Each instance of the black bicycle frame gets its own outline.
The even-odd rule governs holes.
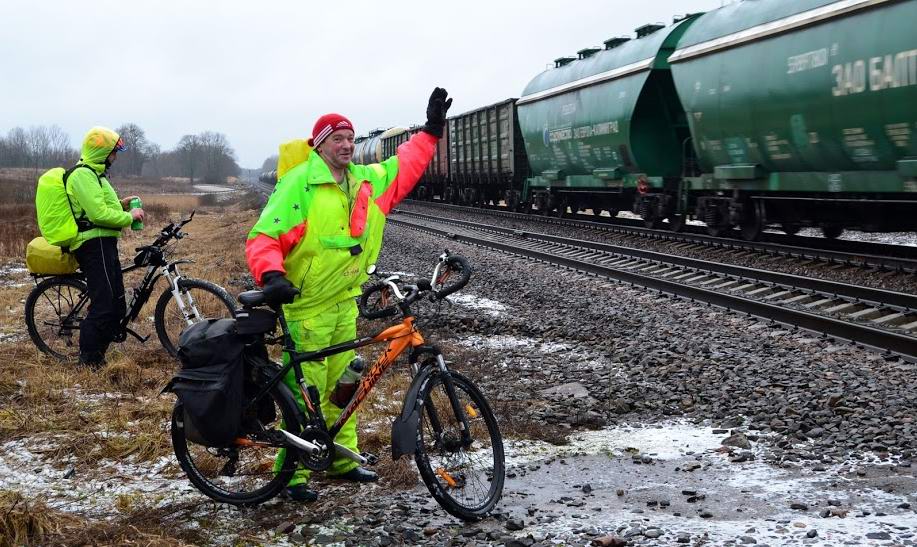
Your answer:
[[[161,268],[166,267],[173,273],[176,265],[191,262],[185,259],[170,263],[165,262],[161,250],[150,250],[149,258],[140,264],[132,264],[121,269],[122,275],[146,266],[148,269],[139,287],[131,288],[133,295],[129,308],[119,322],[118,331],[112,340],[116,342],[123,342],[129,334],[141,341],[146,341],[149,337],[144,337],[130,329],[128,325],[136,319],[143,307],[152,295],[157,281],[162,277]],[[79,313],[89,300],[88,294],[84,292],[81,298],[64,320],[64,324],[68,324]],[[85,281],[86,277],[83,273],[74,277]]]
[[[346,422],[340,421],[329,429],[325,423],[320,409],[320,397],[314,385],[306,385],[301,366],[302,362],[319,361],[329,356],[382,342],[376,339],[380,333],[327,347],[317,351],[301,353],[296,351],[284,315],[280,312],[278,318],[281,325],[283,350],[289,355],[289,362],[280,369],[259,391],[250,401],[246,407],[246,411],[264,397],[292,368],[296,382],[302,393],[307,409],[312,415],[305,418],[318,418],[319,427],[326,431],[333,440]],[[462,443],[467,446],[471,444],[470,429],[465,412],[458,401],[453,380],[449,374],[443,374],[443,383],[449,397],[453,411],[462,423]],[[441,424],[435,410],[427,401],[426,405],[435,429],[441,430]],[[402,309],[406,317],[412,314],[406,304]],[[342,417],[353,404],[352,399],[347,408],[343,409]],[[303,425],[309,424],[311,420],[303,420]],[[385,371],[392,364],[385,365]],[[423,353],[429,349],[422,347]],[[446,367],[441,361],[440,366]],[[437,352],[440,360],[441,355]]]

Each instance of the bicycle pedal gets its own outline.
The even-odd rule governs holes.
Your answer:
[[[361,452],[361,456],[366,459],[366,465],[373,466],[377,464],[379,460],[378,456],[374,454],[366,452]]]

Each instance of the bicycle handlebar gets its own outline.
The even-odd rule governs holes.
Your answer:
[[[194,218],[195,210],[192,210],[187,218],[179,220],[178,224],[170,223],[159,231],[160,233],[153,243],[135,248],[135,252],[140,253],[134,260],[136,264],[143,263],[149,252],[160,249],[168,243],[172,239],[182,239],[187,234],[181,231],[181,228],[190,222]]]
[[[471,268],[466,259],[457,255],[451,255],[447,249],[440,257],[434,272],[433,281],[425,279],[418,279],[415,284],[401,284],[400,276],[392,275],[366,288],[361,295],[358,302],[359,311],[366,319],[376,319],[394,316],[400,311],[406,312],[407,307],[426,293],[431,293],[431,300],[440,300],[464,287],[469,281],[471,274]],[[446,283],[456,275],[460,275],[455,283]]]

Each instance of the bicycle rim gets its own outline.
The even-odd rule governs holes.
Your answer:
[[[194,436],[193,425],[186,421],[182,406],[178,403],[173,411],[171,436],[174,450],[180,465],[194,486],[207,496],[217,501],[237,505],[257,505],[273,497],[283,489],[292,476],[297,463],[292,454],[284,459],[282,465],[276,464],[281,448],[273,433],[282,428],[285,419],[295,424],[297,419],[290,403],[279,396],[279,390],[274,387],[264,399],[261,404],[247,412],[243,419],[244,432],[233,446],[225,448],[206,447],[195,443],[189,438]]]
[[[486,515],[496,504],[502,494],[504,479],[504,456],[502,438],[495,418],[487,402],[472,381],[452,372],[457,398],[467,417],[472,441],[470,446],[462,446],[460,423],[455,414],[441,377],[437,375],[430,380],[422,395],[424,403],[418,429],[416,461],[421,477],[435,499],[449,513],[463,520],[476,520]]]
[[[160,297],[155,314],[157,333],[164,348],[173,356],[177,355],[178,340],[182,331],[190,325],[206,319],[234,318],[235,302],[221,287],[204,281],[187,279],[182,282],[182,289],[179,294],[182,301],[181,307],[169,289]]]
[[[29,334],[36,346],[43,352],[63,360],[77,360],[79,355],[79,344],[80,326],[88,311],[88,301],[80,302],[86,291],[85,283],[74,279],[55,278],[41,284],[30,294],[26,303],[26,318]]]

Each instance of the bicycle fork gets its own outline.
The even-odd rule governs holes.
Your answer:
[[[197,308],[190,292],[182,292],[180,285],[182,277],[176,267],[174,277],[167,266],[162,268],[162,275],[168,281],[172,295],[188,327],[196,322],[204,318]],[[184,299],[187,298],[187,303]]]
[[[465,448],[469,447],[472,443],[470,428],[468,421],[468,417],[458,398],[452,377],[447,368],[442,354],[437,354],[436,358],[439,371],[453,412],[460,428],[461,438],[461,446]],[[442,437],[444,431],[434,406],[430,400],[423,402],[427,408],[431,423],[431,427],[437,432],[438,436]],[[437,442],[443,442],[443,438],[439,438]]]

